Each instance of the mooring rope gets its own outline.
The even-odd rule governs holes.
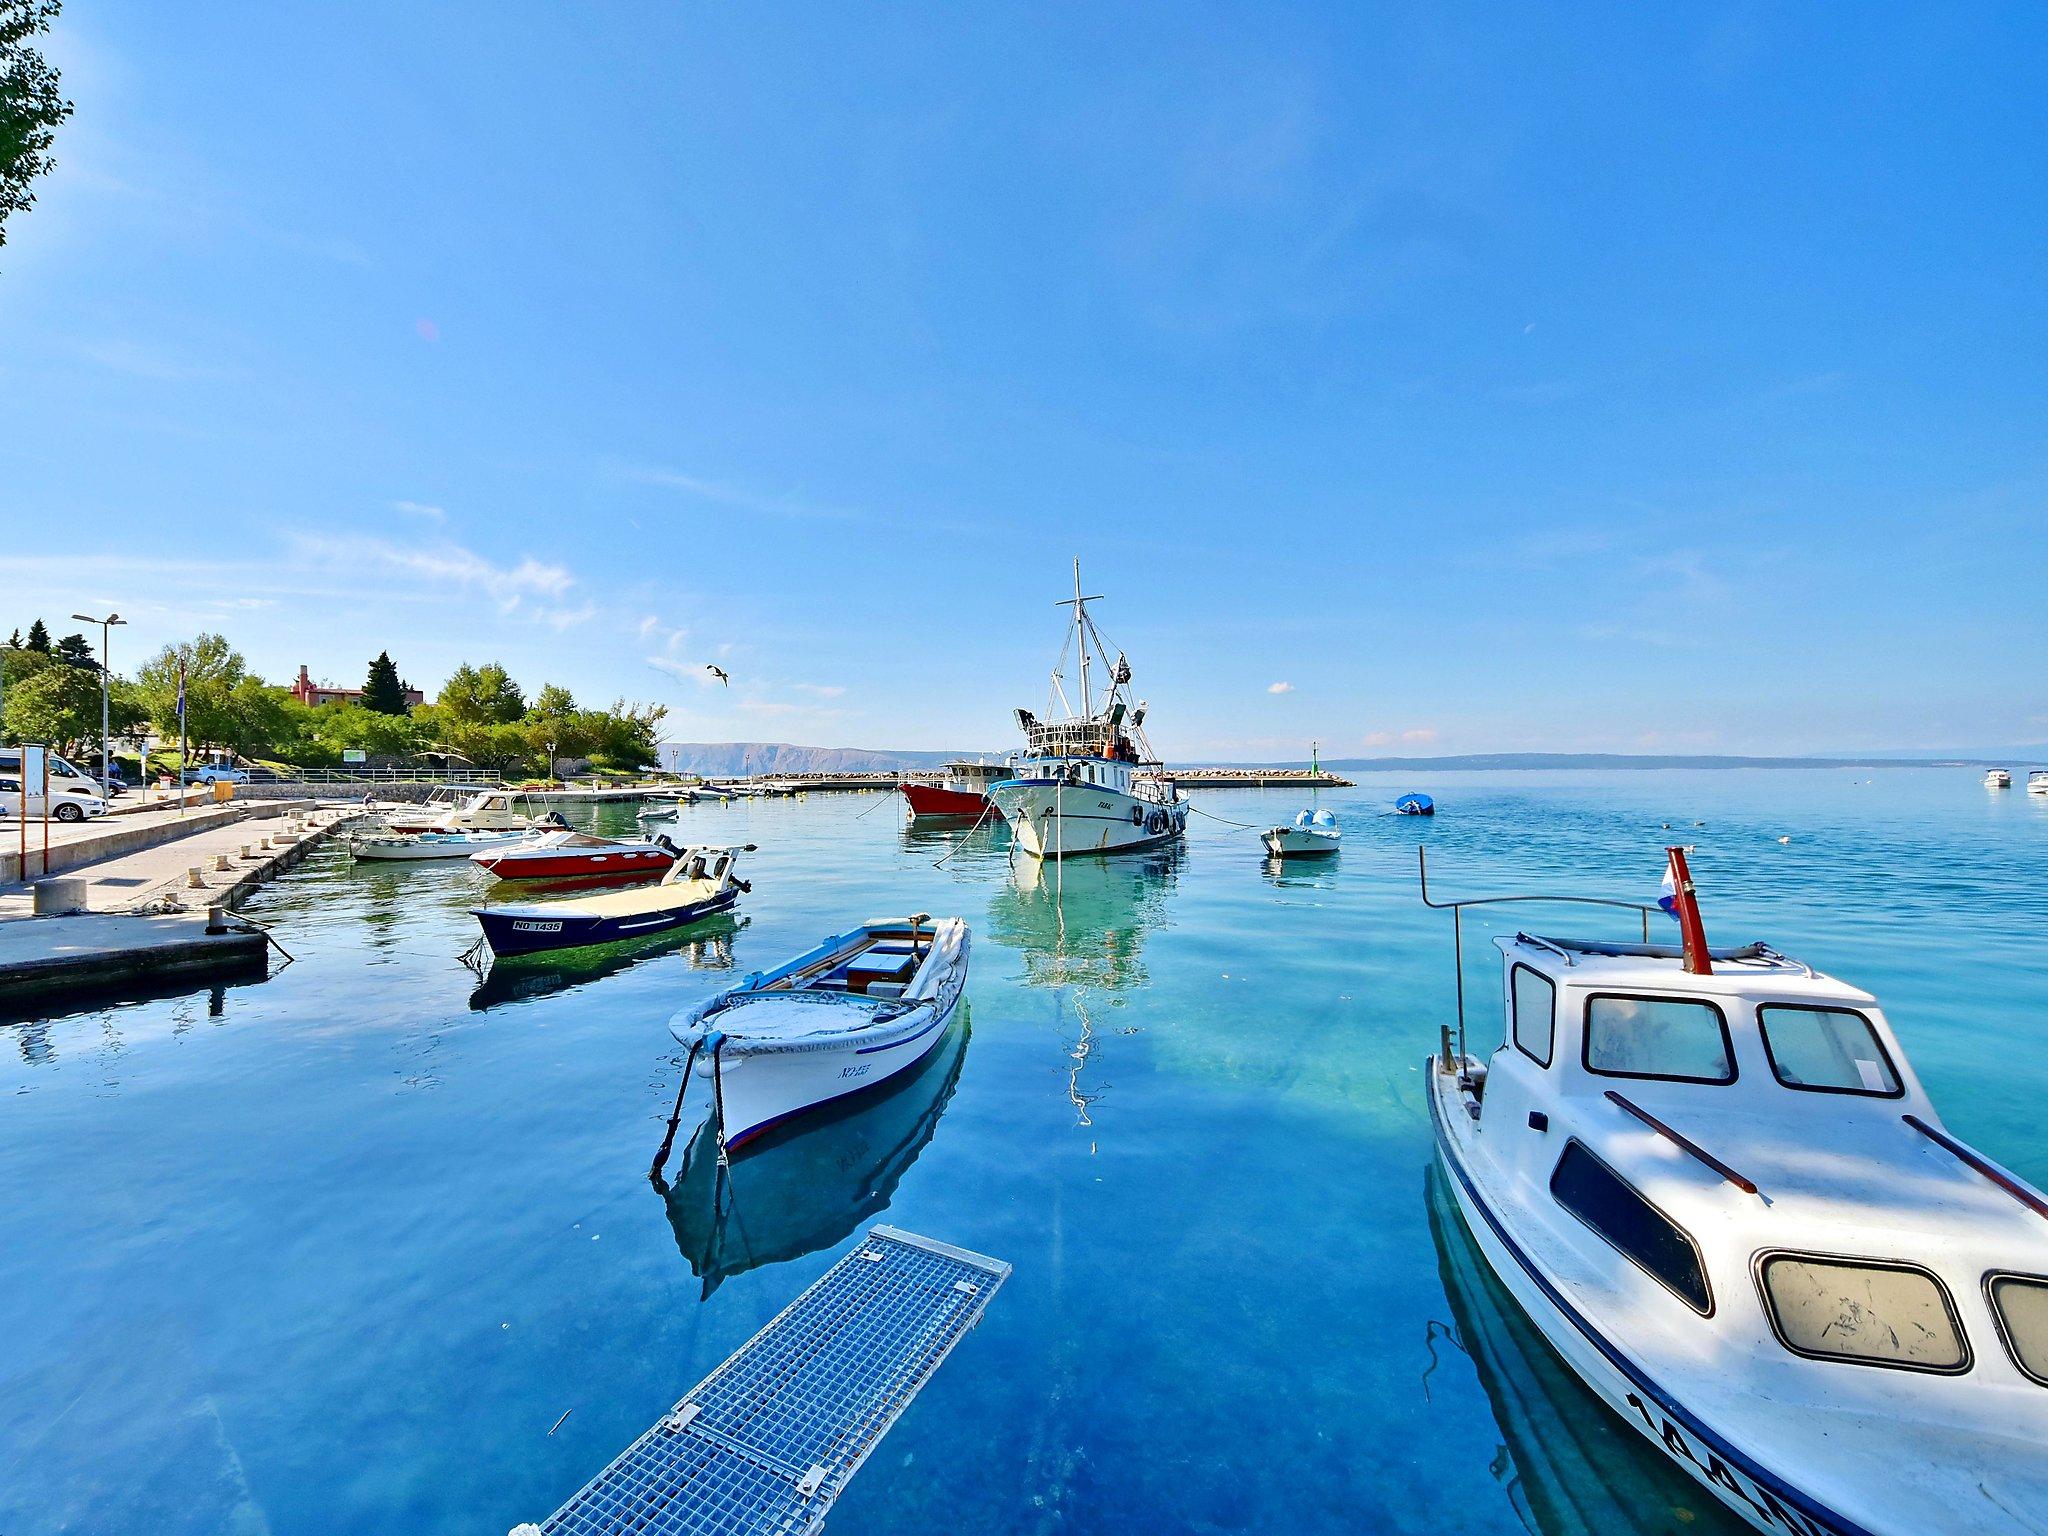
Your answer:
[[[666,1131],[659,1150],[650,1168],[650,1180],[658,1185],[666,1162],[670,1154],[679,1124],[690,1075],[702,1043],[701,1039],[690,1044],[672,1114],[667,1123]]]
[[[1202,815],[1228,826],[1239,829],[1257,831],[1264,830],[1256,824],[1236,822],[1203,810],[1190,799],[1187,807],[1195,813]]]
[[[932,865],[935,869],[941,867],[956,855],[995,807],[994,802],[984,797],[984,807],[975,822],[950,850]]]

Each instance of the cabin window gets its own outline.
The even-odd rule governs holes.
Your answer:
[[[1567,1210],[1699,1314],[1710,1315],[1713,1309],[1709,1287],[1697,1246],[1687,1234],[1578,1141],[1568,1142],[1549,1183],[1553,1196]]]
[[[1543,1067],[1551,1066],[1554,1044],[1555,988],[1548,978],[1526,965],[1518,963],[1511,970],[1513,1035],[1516,1046]]]
[[[1609,994],[1588,998],[1583,1062],[1589,1071],[1603,1075],[1721,1084],[1734,1081],[1736,1075],[1731,1041],[1724,1016],[1716,1005],[1704,1001]]]
[[[2034,1276],[1992,1275],[1987,1284],[1987,1291],[1999,1331],[2018,1368],[2033,1381],[2048,1386],[2048,1279]]]
[[[1787,1004],[1760,1006],[1758,1016],[1766,1052],[1779,1083],[1795,1089],[1887,1097],[1900,1097],[1904,1090],[1870,1021],[1857,1011]]]
[[[1761,1261],[1758,1272],[1767,1312],[1780,1342],[1793,1352],[1809,1358],[1955,1374],[1969,1369],[1969,1352],[1948,1295],[1937,1278],[1926,1270],[1903,1264],[1796,1254],[1770,1254]]]

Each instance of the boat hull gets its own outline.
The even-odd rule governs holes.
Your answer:
[[[1497,1279],[1566,1365],[1603,1401],[1673,1463],[1754,1528],[1781,1536],[1880,1536],[1866,1526],[1834,1512],[1746,1454],[1667,1395],[1648,1373],[1575,1307],[1514,1238],[1505,1219],[1465,1161],[1446,1118],[1463,1110],[1434,1056],[1426,1064],[1436,1152],[1466,1227]]]
[[[538,851],[524,854],[515,850],[477,855],[472,861],[496,880],[624,880],[663,874],[674,862],[674,854],[659,849],[587,850]]]
[[[1033,780],[1008,780],[993,787],[988,796],[1009,823],[1016,842],[1028,855],[1043,859],[1106,855],[1154,848],[1176,841],[1185,834],[1187,808],[1184,799],[1167,804],[1103,786],[1062,784]]]
[[[488,836],[467,838],[457,835],[437,840],[433,833],[411,837],[381,837],[350,840],[349,852],[357,860],[383,862],[410,862],[440,860],[471,859],[481,852],[491,852],[499,842],[509,845],[524,839],[524,833],[508,833],[496,838]]]
[[[663,909],[625,914],[594,915],[536,905],[516,908],[482,908],[473,910],[493,954],[501,958],[613,943],[666,932],[692,924],[731,908],[741,892],[730,886],[710,898]]]
[[[921,818],[939,818],[943,817],[972,818],[982,816],[991,807],[988,798],[977,792],[966,792],[938,786],[905,782],[899,786],[913,816]]]

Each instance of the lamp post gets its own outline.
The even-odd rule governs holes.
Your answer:
[[[554,756],[557,743],[551,740],[546,743],[548,755],[548,767],[547,778],[549,786],[553,787],[555,777],[554,770]]]
[[[99,624],[102,628],[101,690],[102,694],[102,764],[101,787],[103,794],[110,794],[110,727],[109,723],[110,653],[110,628],[127,623],[117,613],[100,618],[74,613],[73,620],[90,624]]]

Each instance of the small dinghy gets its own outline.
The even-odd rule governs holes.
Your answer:
[[[908,919],[877,921],[831,939],[773,971],[754,976],[671,1020],[670,1031],[690,1051],[688,1071],[710,1083],[726,1147],[733,1148],[811,1108],[879,1084],[921,1060],[940,1040],[965,984],[970,942],[968,926],[957,917],[934,921],[921,913]]]
[[[679,857],[679,849],[664,835],[648,840],[612,839],[564,828],[505,847],[484,848],[472,858],[477,867],[497,880],[575,880],[608,881],[650,877],[669,869]]]
[[[552,901],[496,905],[472,910],[493,953],[500,958],[623,941],[680,928],[729,909],[752,886],[736,877],[737,854],[755,851],[751,844],[736,848],[702,846],[682,849],[665,877],[656,885]]]
[[[1403,795],[1396,800],[1394,807],[1398,814],[1424,816],[1433,816],[1435,812],[1434,800],[1428,794],[1410,793]]]
[[[348,844],[349,855],[358,860],[393,862],[466,859],[479,854],[497,852],[531,841],[533,833],[517,830],[498,831],[430,832],[415,835],[371,835],[350,837]]]
[[[679,804],[674,800],[666,800],[661,803],[642,807],[636,813],[636,820],[643,822],[662,820],[675,820],[679,815]]]
[[[1462,1216],[1492,1271],[1565,1363],[1649,1444],[1754,1528],[1786,1536],[2039,1536],[2048,1506],[2048,1198],[1946,1130],[1872,995],[1761,945],[1708,949],[1683,849],[1672,848],[1663,909],[1679,922],[1679,945],[1647,942],[1658,908],[1572,897],[1641,911],[1646,941],[1608,944],[1519,933],[1502,938],[1503,1038],[1483,1059],[1465,1051],[1463,1012],[1427,1064],[1435,1142]],[[1454,909],[1544,897],[1428,903]]]
[[[1278,858],[1326,856],[1338,852],[1341,841],[1341,832],[1335,815],[1327,809],[1313,810],[1303,809],[1291,825],[1273,827],[1262,834],[1262,842],[1272,856]]]

